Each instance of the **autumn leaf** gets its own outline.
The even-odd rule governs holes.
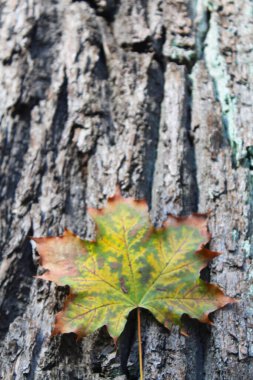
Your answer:
[[[160,229],[155,229],[150,222],[147,205],[144,201],[137,201],[117,195],[108,201],[106,208],[99,210],[90,209],[89,213],[95,220],[97,231],[96,241],[85,241],[66,229],[64,235],[59,237],[32,238],[36,243],[43,267],[49,270],[39,278],[52,281],[60,285],[70,285],[71,292],[62,311],[57,314],[54,332],[59,333],[75,332],[79,336],[90,334],[105,324],[111,336],[116,339],[123,330],[129,313],[134,309],[141,308],[149,310],[159,322],[169,329],[172,324],[181,325],[181,314],[186,314],[203,322],[210,322],[207,314],[235,300],[225,296],[216,285],[208,284],[200,279],[200,270],[219,254],[204,248],[210,239],[206,224],[206,217],[202,215],[194,215],[182,218],[169,217]]]

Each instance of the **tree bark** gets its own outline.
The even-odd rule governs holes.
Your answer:
[[[253,230],[253,134],[252,129],[253,73],[252,66],[253,4],[251,0],[86,0],[0,0],[0,120],[1,124],[0,231],[1,262],[0,271],[1,338],[0,349],[0,379],[72,380],[77,379],[138,379],[138,352],[136,336],[127,362],[131,333],[135,327],[135,316],[131,315],[117,352],[105,329],[79,341],[72,334],[50,337],[55,314],[63,304],[68,289],[32,277],[42,272],[36,252],[31,246],[28,236],[59,235],[65,226],[85,238],[94,235],[94,227],[86,212],[86,206],[101,207],[119,184],[124,195],[148,199],[152,221],[160,226],[168,214],[183,215],[195,212],[209,212],[209,229],[212,234],[211,249],[222,252],[202,275],[223,288],[227,295],[238,298],[239,302],[213,313],[214,326],[210,327],[184,317],[190,337],[181,336],[176,326],[169,332],[146,313],[142,322],[145,378],[151,380],[250,380],[253,376],[252,234]]]

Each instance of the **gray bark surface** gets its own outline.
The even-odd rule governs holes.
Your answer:
[[[79,342],[73,334],[50,337],[55,314],[63,304],[67,290],[33,277],[42,271],[36,252],[31,246],[28,236],[58,235],[67,227],[83,237],[94,235],[94,226],[86,213],[87,206],[101,207],[119,184],[124,195],[148,199],[153,224],[160,225],[168,213],[183,215],[195,212],[209,212],[208,226],[212,234],[211,249],[222,252],[203,274],[231,296],[241,300],[213,314],[214,327],[207,326],[185,317],[189,337],[181,336],[175,327],[170,333],[146,313],[143,320],[143,343],[146,380],[249,380],[253,378],[253,271],[252,267],[253,199],[253,130],[252,126],[253,78],[253,2],[249,0],[120,0],[0,0],[0,174],[0,337],[0,379],[24,380],[125,379],[119,360],[124,363],[128,347],[127,334],[120,344],[121,360],[104,328]],[[128,360],[129,379],[139,379],[136,338]]]

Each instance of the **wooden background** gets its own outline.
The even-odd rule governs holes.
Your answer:
[[[213,236],[210,247],[223,253],[204,274],[220,286],[230,296],[239,298],[240,302],[213,314],[215,326],[211,328],[186,318],[190,338],[181,337],[176,327],[170,333],[159,325],[151,315],[146,314],[143,323],[143,339],[146,380],[251,380],[253,376],[253,306],[252,302],[253,164],[253,0],[86,0],[0,0],[0,118],[1,128],[0,151],[0,246],[1,250],[0,283],[0,379],[73,380],[127,379],[121,370],[120,360],[125,368],[130,336],[127,332],[116,355],[111,340],[104,329],[77,343],[73,334],[50,338],[54,316],[63,303],[67,290],[32,277],[41,271],[36,252],[32,250],[28,237],[61,233],[65,226],[84,237],[94,234],[93,226],[86,214],[86,206],[102,206],[118,182],[124,195],[147,198],[153,223],[160,225],[168,213],[178,215],[210,211],[209,228]],[[128,362],[129,379],[138,379],[137,345],[135,340]]]

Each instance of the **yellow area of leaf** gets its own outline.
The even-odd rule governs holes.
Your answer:
[[[117,338],[123,331],[129,312],[137,307],[148,309],[158,321],[168,327],[173,323],[180,324],[180,319],[183,313],[207,323],[209,313],[233,301],[233,299],[226,297],[217,286],[206,283],[199,279],[199,272],[212,259],[219,254],[204,247],[210,238],[206,225],[206,217],[202,215],[193,215],[183,218],[168,217],[162,228],[156,230],[150,223],[146,202],[125,199],[118,195],[108,201],[107,207],[102,210],[89,210],[90,215],[94,218],[97,229],[97,241],[91,242],[82,240],[67,229],[62,237],[34,238],[41,258],[41,263],[48,271],[39,278],[56,282],[60,285],[70,285],[71,293],[67,300],[63,311],[57,315],[54,333],[75,332],[80,336],[89,334],[105,324],[111,336]]]

